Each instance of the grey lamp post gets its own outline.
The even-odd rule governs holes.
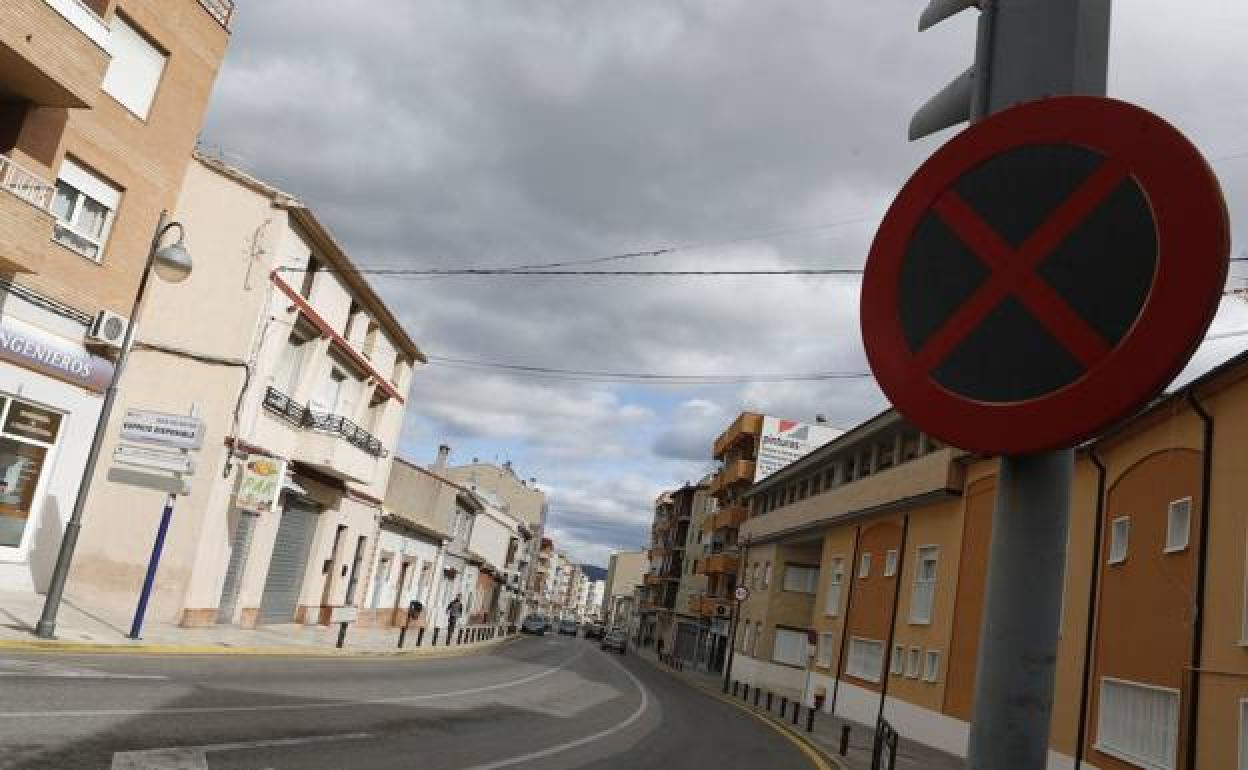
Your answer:
[[[150,275],[154,272],[163,280],[170,283],[180,283],[188,277],[192,268],[190,255],[183,245],[184,231],[180,223],[170,221],[167,212],[162,211],[135,297],[128,325],[109,385],[106,391],[72,511],[60,547],[40,618],[34,632],[37,637],[48,639],[55,638],[56,620],[81,526],[81,521],[122,375],[132,348],[134,335],[143,307]],[[169,231],[176,228],[178,232],[177,241],[162,247],[161,242]]]

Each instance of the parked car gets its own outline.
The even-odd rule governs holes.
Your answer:
[[[523,621],[521,627],[521,632],[543,636],[549,627],[549,623],[545,617],[540,615],[529,615]]]
[[[574,637],[577,636],[578,630],[578,626],[576,622],[572,620],[563,620],[559,622],[558,631],[558,635],[570,635]]]
[[[602,640],[606,634],[604,626],[600,624],[587,624],[585,628],[584,635],[585,639],[589,640],[590,639]]]
[[[626,653],[627,642],[625,633],[620,630],[612,630],[605,635],[600,644],[602,650],[610,650],[615,651],[622,655]]]

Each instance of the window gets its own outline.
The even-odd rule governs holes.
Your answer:
[[[37,493],[52,444],[56,441],[62,419],[61,414],[8,398],[0,397],[0,411],[4,412],[3,433],[0,437],[0,551],[5,548],[20,548],[33,534],[32,518],[37,514]]]
[[[755,562],[752,568],[750,582],[750,588],[757,588],[760,575],[760,563]]]
[[[791,564],[785,564],[783,591],[813,594],[817,592],[818,572],[818,567],[814,566]]]
[[[1144,767],[1171,770],[1176,767],[1179,695],[1178,691],[1107,678],[1103,678],[1101,682],[1096,741],[1095,748],[1105,753]]]
[[[915,679],[919,677],[921,661],[921,649],[918,647],[910,647],[908,655],[906,673],[907,678]]]
[[[767,562],[764,568],[762,580],[762,588],[767,588],[771,582],[772,564]]]
[[[1166,553],[1181,551],[1188,547],[1190,540],[1191,497],[1187,497],[1170,503],[1168,507],[1167,526],[1167,539],[1165,549]]]
[[[936,650],[926,650],[926,659],[923,680],[927,682],[938,682],[940,663],[940,652]]]
[[[1111,536],[1108,563],[1112,565],[1125,562],[1128,554],[1128,546],[1130,526],[1130,516],[1123,516],[1114,519],[1111,526]]]
[[[895,644],[892,651],[892,656],[890,670],[891,674],[901,676],[904,672],[905,647],[900,644]]]
[[[775,631],[773,646],[773,661],[785,665],[805,667],[806,663],[807,645],[807,631],[777,627]]]
[[[811,479],[811,495],[818,495],[822,490],[823,475],[817,474]]]
[[[835,616],[839,614],[844,573],[844,557],[835,557],[830,560],[830,573],[828,590],[825,599],[825,614],[829,616]]]
[[[53,237],[55,241],[87,258],[99,261],[121,199],[121,191],[117,188],[66,157],[61,164],[51,210],[56,219]]]
[[[760,620],[755,623],[755,632],[752,646],[750,652],[751,656],[756,657],[758,648],[762,635],[762,625]]]
[[[910,624],[930,624],[932,611],[937,571],[938,546],[925,546],[918,549],[918,565],[916,570],[910,609]]]
[[[307,345],[307,340],[298,333],[292,332],[288,338],[286,346],[282,350],[274,378],[275,385],[287,395],[291,395],[295,392],[302,373]]]
[[[851,637],[850,646],[846,671],[847,675],[866,681],[879,683],[882,671],[884,642],[880,641],[856,637]]]
[[[820,633],[819,636],[817,658],[817,666],[824,668],[831,668],[833,664],[833,657],[835,641],[835,635],[831,633]]]
[[[895,575],[897,570],[898,555],[898,551],[894,549],[886,550],[886,558],[884,570],[884,577],[891,577]]]
[[[871,554],[867,552],[861,555],[858,573],[858,579],[864,579],[869,576],[871,564]]]
[[[798,485],[797,496],[798,500],[804,500],[808,494],[808,482],[804,478]]]
[[[120,15],[114,15],[111,24],[108,47],[111,59],[103,80],[102,88],[130,111],[141,118],[147,119],[166,61],[166,56]]]

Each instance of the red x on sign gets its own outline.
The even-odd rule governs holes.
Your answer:
[[[1136,106],[1097,97],[1063,97],[1020,105],[972,126],[936,152],[901,190],[881,225],[869,255],[861,301],[862,328],[869,361],[886,396],[915,425],[949,444],[977,451],[1018,454],[1074,445],[1128,415],[1159,393],[1185,365],[1212,320],[1225,280],[1229,250],[1229,221],[1218,184],[1197,150],[1169,124]]]

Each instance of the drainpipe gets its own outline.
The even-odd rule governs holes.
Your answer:
[[[1198,719],[1200,688],[1200,673],[1202,662],[1204,605],[1207,575],[1212,459],[1214,435],[1214,421],[1212,416],[1198,400],[1194,391],[1190,388],[1186,394],[1188,402],[1203,422],[1202,451],[1202,467],[1199,541],[1196,568],[1196,582],[1193,611],[1194,615],[1190,657],[1191,681],[1186,719],[1185,767],[1189,770],[1196,768]]]
[[[842,629],[838,646],[837,664],[833,682],[833,690],[830,702],[831,714],[835,716],[839,685],[842,674],[845,654],[845,642],[847,637],[854,587],[857,581],[856,574],[862,527],[858,525],[855,529],[854,541],[852,549],[851,559],[842,580],[849,583],[844,612],[841,621]]]
[[[882,718],[887,695],[891,671],[891,658],[895,635],[900,592],[904,562],[904,556],[907,546],[908,528],[910,516],[908,512],[903,518],[902,534],[898,554],[898,561],[894,575],[895,582],[892,606],[892,617],[888,637],[882,658],[881,690],[876,723],[877,729]],[[920,670],[926,661],[920,660]],[[885,554],[885,566],[887,560]]]
[[[1074,770],[1079,770],[1083,767],[1090,696],[1093,649],[1102,558],[1101,554],[1107,474],[1106,467],[1097,453],[1098,445],[1093,443],[1089,451],[1089,457],[1097,470],[1097,489],[1092,550],[1092,569],[1089,590],[1078,718]]]

